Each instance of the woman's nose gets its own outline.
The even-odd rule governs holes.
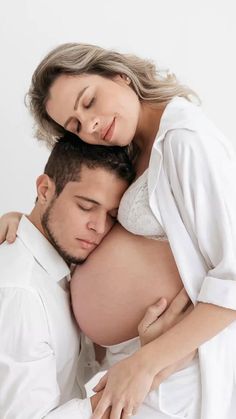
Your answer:
[[[80,121],[81,129],[84,133],[85,132],[89,134],[92,134],[96,132],[100,132],[101,128],[101,122],[99,116],[91,115],[90,116],[88,111],[85,112],[80,110],[80,112],[76,110],[75,113],[76,118]]]
[[[91,119],[88,123],[88,130],[90,134],[94,133],[95,132],[99,132],[100,128],[100,121],[98,117],[95,117]]]

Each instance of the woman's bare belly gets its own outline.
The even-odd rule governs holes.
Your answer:
[[[137,328],[148,306],[154,303],[162,296],[170,302],[183,286],[174,259],[167,241],[161,241],[153,240],[131,234],[117,224],[93,253],[89,257],[85,263],[76,269],[71,282],[72,304],[75,317],[82,331],[95,342],[101,345],[113,345],[132,338],[138,335]]]

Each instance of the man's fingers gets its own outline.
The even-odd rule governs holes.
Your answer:
[[[104,389],[105,386],[107,382],[108,374],[106,373],[99,381],[97,385],[92,389],[94,392],[98,392]]]
[[[167,310],[168,311],[172,313],[173,315],[177,315],[181,313],[186,310],[191,301],[189,297],[184,288],[181,289],[181,290],[173,300]]]
[[[190,301],[190,303],[186,310],[184,310],[184,317],[190,313],[194,308],[194,306]]]
[[[118,404],[114,406],[112,406],[110,414],[110,419],[121,419],[121,416],[123,419],[123,407],[121,403]],[[128,415],[124,416],[126,418],[127,416]],[[131,411],[132,413],[132,410]]]
[[[94,411],[92,415],[92,419],[102,419],[103,416],[107,410],[110,406],[110,402],[103,397],[102,397]]]
[[[138,330],[139,334],[145,333],[149,326],[157,320],[160,315],[162,315],[165,310],[167,305],[167,301],[165,298],[161,298],[157,303],[150,306],[148,308],[142,320],[139,324],[138,326]]]

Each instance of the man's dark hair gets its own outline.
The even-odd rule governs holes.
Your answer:
[[[58,140],[53,149],[46,165],[44,171],[55,183],[57,197],[61,193],[67,183],[71,181],[79,181],[81,168],[84,165],[89,168],[94,169],[99,168],[103,168],[108,171],[116,174],[118,178],[125,179],[129,185],[135,177],[135,173],[127,147],[93,145],[87,144],[75,135],[71,133],[66,133],[63,137]]]

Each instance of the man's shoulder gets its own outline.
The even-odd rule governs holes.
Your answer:
[[[7,286],[4,284],[9,284],[9,287],[16,283],[20,286],[30,285],[32,270],[34,266],[35,262],[33,256],[20,239],[16,238],[15,242],[13,244],[9,244],[6,242],[0,245],[0,287]]]

